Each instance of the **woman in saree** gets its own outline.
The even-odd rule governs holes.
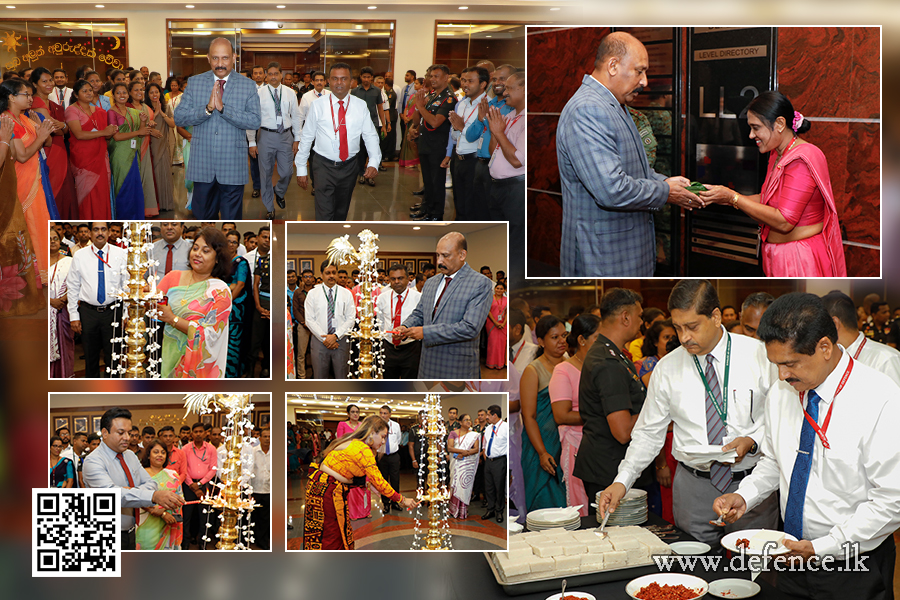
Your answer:
[[[536,326],[539,348],[537,358],[523,370],[520,385],[521,416],[524,428],[521,459],[525,488],[527,512],[543,508],[566,506],[566,489],[563,480],[563,472],[559,465],[561,446],[558,428],[553,416],[550,399],[549,384],[554,368],[562,361],[567,349],[567,334],[564,322],[552,315],[546,315],[539,320]]]
[[[417,147],[418,128],[417,119],[413,119],[416,113],[415,102],[415,94],[412,94],[408,100],[400,116],[407,125],[406,134],[402,141],[399,158],[400,167],[415,168],[419,163]],[[414,81],[414,88],[417,92],[424,84],[424,78],[419,78]]]
[[[237,254],[241,237],[237,230],[233,229],[226,232],[227,250],[230,260],[230,273],[224,280],[229,286],[233,300],[229,323],[228,355],[225,378],[238,378],[243,376],[244,370],[244,363],[243,358],[246,352],[242,352],[243,335],[248,306],[250,301],[251,279],[250,268],[247,260]]]
[[[182,514],[181,506],[174,510],[168,510],[158,505],[140,509],[135,537],[137,550],[180,550],[183,536],[183,522],[177,518]],[[172,491],[183,498],[181,477],[175,470],[166,468],[169,458],[169,452],[165,444],[160,439],[153,439],[145,449],[142,464],[150,478],[157,482],[159,489]]]
[[[368,488],[364,486],[360,486],[351,488],[348,495],[348,512],[350,520],[369,518],[371,514],[370,494]],[[360,410],[355,404],[349,404],[346,409],[348,419],[338,424],[335,437],[339,438],[354,432],[360,427]]]
[[[451,496],[449,504],[449,512],[452,517],[463,520],[468,516],[468,506],[471,500],[475,476],[478,467],[479,459],[481,434],[473,430],[471,417],[467,414],[463,414],[459,419],[461,426],[449,434],[447,443],[451,458],[456,463],[451,483]]]
[[[110,98],[103,93],[103,83],[99,74],[94,71],[89,71],[85,73],[84,78],[90,85],[94,94],[90,105],[101,108],[105,111],[109,111],[111,107],[111,103]]]
[[[84,80],[79,80],[73,88],[72,102],[65,112],[65,116],[70,132],[70,163],[74,175],[78,209],[82,218],[88,220],[108,220],[112,218],[112,208],[110,198],[110,183],[111,173],[107,151],[108,139],[118,132],[119,128],[109,123],[106,111],[92,104],[94,96],[93,87]]]
[[[169,77],[166,86],[167,92],[165,96],[166,102],[171,108],[173,116],[175,110],[182,99],[183,93],[182,87],[180,81],[175,77]],[[182,165],[184,161],[182,154],[182,139],[176,127],[173,136],[172,165]]]
[[[794,109],[789,99],[776,90],[762,93],[747,106],[747,118],[750,129],[749,138],[755,141],[761,153],[769,153],[767,174],[760,194],[745,196],[723,186],[707,186],[709,190],[697,193],[703,200],[733,207],[740,210],[759,223],[763,271],[769,277],[843,277],[847,276],[839,222],[826,159],[821,149],[797,136],[810,130],[810,122]]]
[[[156,190],[150,145],[150,139],[161,137],[161,132],[153,128],[151,122],[154,118],[154,111],[144,102],[145,94],[145,84],[141,78],[135,77],[128,86],[129,98],[129,107],[139,112],[139,121],[146,127],[147,134],[140,138],[138,145],[138,157],[141,181],[143,190],[144,206],[144,217],[157,217],[159,213],[156,196]]]
[[[52,200],[48,203],[47,192],[42,177],[40,163],[40,150],[52,143],[50,137],[55,127],[50,119],[46,119],[38,124],[25,114],[32,104],[32,95],[29,85],[23,79],[13,78],[0,84],[0,114],[5,114],[13,120],[13,138],[11,142],[12,153],[16,161],[15,165],[17,188],[17,195],[23,211],[28,232],[37,253],[38,274],[43,285],[48,283],[49,242],[47,234],[48,222],[51,218],[50,207]]]
[[[154,116],[149,121],[150,128],[159,132],[150,138],[150,144],[157,202],[159,210],[174,210],[174,185],[172,175],[172,159],[170,151],[170,130],[175,127],[172,108],[164,101],[162,87],[154,82],[147,85],[146,95]]]
[[[112,175],[113,196],[115,200],[114,215],[117,220],[140,220],[144,218],[144,194],[141,179],[138,147],[148,134],[148,127],[140,118],[140,113],[136,110],[128,107],[129,97],[128,87],[123,83],[113,85],[112,94],[114,104],[107,114],[108,124],[116,126],[118,130],[108,142],[109,158]]]
[[[45,307],[42,291],[40,290],[41,282],[37,261],[22,206],[18,201],[16,167],[11,148],[13,137],[14,122],[8,114],[1,114],[0,119],[0,317],[31,315],[41,310]]]
[[[319,464],[313,463],[306,491],[303,550],[354,550],[353,530],[348,512],[348,494],[351,484],[365,478],[383,495],[400,504],[408,510],[418,506],[418,502],[410,498],[405,498],[385,481],[376,464],[375,453],[384,445],[388,432],[387,424],[381,417],[373,415],[366,418],[356,430],[333,441],[325,450]]]
[[[52,136],[52,145],[45,150],[48,176],[59,218],[73,220],[87,217],[79,214],[75,191],[75,184],[69,165],[69,161],[65,143],[65,136],[68,132],[65,116],[65,108],[50,98],[56,88],[50,71],[43,67],[37,67],[32,73],[29,80],[34,87],[32,110],[37,112],[44,118],[50,118],[56,127]]]
[[[158,284],[158,289],[168,297],[168,304],[160,306],[160,320],[165,323],[161,373],[162,377],[185,378],[221,378],[225,376],[228,356],[229,318],[232,308],[232,294],[224,279],[230,273],[231,265],[225,246],[225,235],[213,227],[205,227],[197,234],[188,256],[188,271],[171,270]]]
[[[61,241],[57,232],[54,228],[50,228],[49,235],[49,247],[50,253],[49,260],[50,280],[48,286],[50,308],[49,309],[49,344],[50,378],[69,378],[74,376],[74,340],[71,328],[67,306],[67,285],[66,281],[73,258],[59,254]]]
[[[60,437],[54,435],[50,439],[49,475],[51,488],[69,488],[73,487],[76,475],[74,465],[70,459],[59,456],[63,448],[63,443]]]
[[[291,314],[291,308],[286,306],[286,362],[286,379],[296,379],[294,348],[292,336],[293,328],[293,320]]]
[[[487,346],[486,367],[490,369],[503,369],[507,367],[506,350],[508,345],[507,330],[507,307],[506,288],[505,284],[498,282],[494,287],[494,295],[486,324],[486,328],[488,335]]]
[[[593,314],[579,314],[573,321],[571,331],[567,338],[570,358],[561,362],[554,368],[549,385],[550,402],[554,420],[558,426],[561,444],[560,466],[565,478],[567,506],[582,506],[579,512],[583,516],[589,516],[589,501],[582,481],[573,475],[575,457],[581,442],[583,424],[579,411],[579,384],[584,360],[599,334],[600,318]]]

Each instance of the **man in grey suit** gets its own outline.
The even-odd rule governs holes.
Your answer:
[[[210,45],[208,59],[212,70],[191,77],[183,98],[175,111],[176,125],[180,127],[192,126],[191,155],[185,177],[195,183],[191,210],[196,218],[202,220],[218,220],[220,212],[223,220],[242,220],[243,190],[248,178],[248,144],[246,131],[259,129],[261,122],[258,89],[252,80],[233,72],[234,56],[231,43],[224,38],[216,38]]]
[[[667,203],[687,209],[701,208],[704,201],[685,189],[690,183],[688,179],[679,176],[667,178],[650,168],[637,129],[625,107],[647,84],[648,54],[642,43],[626,32],[613,32],[602,39],[598,49],[593,74],[584,76],[582,85],[568,102],[560,116],[556,141],[563,196],[563,217],[560,259],[560,274],[566,277],[650,277],[654,274],[656,251],[653,214]]]
[[[467,249],[466,239],[461,233],[451,232],[441,238],[436,247],[440,277],[436,276],[426,281],[417,307],[396,331],[401,336],[423,341],[418,374],[418,379],[459,380],[481,380],[479,357],[479,336],[492,304],[493,284],[491,280],[470,268],[466,263]]]

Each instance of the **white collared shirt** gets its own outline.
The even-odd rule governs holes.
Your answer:
[[[328,332],[327,322],[328,314],[328,302],[326,294],[327,287],[323,283],[317,285],[307,294],[304,305],[306,326],[317,339],[321,341]],[[349,333],[355,324],[356,314],[355,306],[351,292],[336,284],[330,289],[335,295],[335,304],[333,320],[336,338],[341,339]]]
[[[261,120],[260,127],[277,131],[276,112],[274,99],[280,97],[282,123],[285,131],[291,128],[294,141],[299,142],[301,133],[302,125],[297,101],[296,94],[291,88],[281,85],[275,88],[268,84],[258,87],[258,93],[260,101]],[[249,147],[256,147],[257,130],[247,130],[247,136]]]
[[[95,306],[99,306],[97,299],[99,255],[99,251],[93,243],[75,252],[66,281],[68,289],[68,308],[71,321],[80,321],[78,302],[82,301]],[[127,278],[126,270],[127,252],[123,249],[108,243],[102,247],[103,254],[105,289],[105,299],[102,306],[108,306],[116,300],[115,294],[124,290],[125,282]]]
[[[295,165],[297,169],[297,176],[308,176],[307,163],[313,141],[315,141],[315,152],[330,161],[340,162],[340,134],[335,130],[339,123],[339,100],[333,93],[313,101],[307,114],[308,127],[304,125],[300,141],[300,146],[295,158]],[[346,113],[345,118],[349,159],[359,153],[361,139],[365,144],[368,155],[367,166],[377,168],[381,161],[380,142],[379,137],[372,122],[366,102],[348,93],[343,100]]]
[[[382,338],[388,343],[392,343],[393,336],[387,332],[393,330],[393,313],[391,309],[395,310],[399,301],[398,297],[402,296],[401,318],[400,323],[404,322],[412,313],[418,305],[421,294],[414,288],[408,288],[399,296],[392,288],[388,287],[381,292],[376,302],[376,313]],[[407,338],[401,342],[401,346],[415,341],[411,338]]]
[[[538,350],[538,346],[530,341],[530,335],[523,334],[522,338],[517,343],[510,347],[510,358],[520,374],[535,358]]]
[[[457,104],[455,108],[456,113],[462,118],[465,124],[461,132],[451,127],[451,136],[456,142],[457,154],[469,154],[477,152],[480,140],[480,138],[472,142],[466,141],[465,134],[468,129],[477,119],[478,106],[481,101],[485,97],[485,93],[481,93],[474,101],[467,97]]]
[[[851,356],[855,356],[859,352],[858,360],[891,378],[894,382],[900,385],[900,351],[889,346],[868,338],[860,331],[857,338],[847,349]],[[864,344],[860,351],[860,344]]]
[[[305,125],[309,109],[313,102],[319,98],[331,94],[330,90],[325,89],[320,93],[314,89],[307,92],[301,97],[299,109],[299,115],[302,129]]]
[[[249,471],[250,475],[248,483],[252,488],[253,493],[262,494],[269,494],[271,482],[271,444],[268,452],[264,452],[260,445],[252,447],[252,465]]]
[[[462,267],[454,273],[450,275],[439,274],[440,281],[433,300],[432,307],[433,311],[438,302],[439,297],[443,301],[441,295],[445,288],[452,285],[452,281],[458,274],[462,268]],[[450,284],[445,280],[449,277],[451,280]]]
[[[844,542],[860,542],[859,552],[871,551],[900,526],[900,446],[896,442],[896,426],[900,419],[900,388],[885,375],[856,360],[851,374],[836,400],[834,395],[850,361],[850,354],[844,350],[837,366],[815,390],[820,397],[818,423],[823,425],[832,404],[834,408],[826,435],[831,449],[824,449],[821,440],[815,435],[811,467],[803,511],[803,538],[812,541],[816,555],[842,555]],[[804,417],[798,392],[785,382],[779,382],[771,389],[766,405],[766,432],[761,444],[763,456],[753,473],[741,481],[738,491],[751,509],[776,489],[780,489],[781,510],[784,515]],[[808,402],[809,393],[804,395],[804,403]]]
[[[677,460],[695,469],[709,471],[710,463],[699,462],[681,450],[689,445],[708,445],[706,410],[706,390],[692,357],[682,346],[661,359],[654,369],[641,413],[633,429],[630,443],[615,480],[629,489],[636,479],[658,454],[664,443],[669,422],[673,423],[672,455]],[[747,436],[759,444],[764,434],[764,416],[766,395],[777,378],[777,370],[767,359],[764,345],[760,341],[741,335],[730,335],[732,345],[728,392],[726,428],[723,446],[738,437]],[[722,336],[710,354],[715,358],[714,365],[720,389],[724,390],[726,353],[728,334],[721,328]],[[747,454],[741,462],[733,465],[733,471],[738,472],[753,468],[760,456]],[[701,370],[706,373],[706,355],[697,355]]]
[[[387,421],[389,431],[384,448],[384,450],[387,450],[389,440],[390,448],[390,452],[385,452],[386,455],[394,455],[399,449],[402,436],[401,429],[398,423],[392,420]]]
[[[487,458],[497,458],[508,454],[509,433],[509,426],[506,421],[501,420],[494,424],[488,424],[482,435],[482,447]],[[487,451],[490,444],[490,452]],[[490,441],[493,436],[493,442]]]
[[[69,105],[72,92],[73,94],[73,89],[65,86],[61,91],[59,87],[54,86],[54,90],[49,94],[49,99],[63,107],[65,110]]]

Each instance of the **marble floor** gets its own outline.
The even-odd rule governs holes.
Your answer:
[[[413,545],[416,515],[420,520],[420,525],[427,526],[428,508],[422,505],[414,513],[393,511],[386,515],[381,511],[381,499],[372,493],[371,518],[354,520],[352,523],[357,550],[409,550]],[[499,525],[494,519],[482,521],[481,517],[485,511],[481,506],[481,501],[473,499],[469,507],[469,516],[466,520],[449,519],[453,548],[457,550],[497,550],[506,548],[507,531],[504,523]],[[292,473],[287,480],[287,513],[292,519],[293,528],[287,531],[287,550],[302,550],[303,521],[306,478]],[[415,495],[416,478],[411,470],[401,471],[400,482],[400,492],[405,496]]]
[[[348,217],[349,221],[409,221],[409,207],[418,202],[420,198],[412,195],[413,191],[421,189],[421,176],[418,168],[401,168],[397,162],[384,164],[388,170],[380,172],[375,180],[375,186],[357,185],[354,190]],[[296,182],[293,177],[285,197],[286,209],[279,209],[276,204],[276,221],[314,220],[314,197],[310,190],[303,190]],[[173,171],[176,211],[162,211],[160,218],[185,220],[195,218],[186,207],[187,197],[184,185],[184,168],[174,165]],[[260,198],[251,198],[252,186],[249,182],[244,189],[243,218],[247,220],[265,219],[266,211]],[[452,190],[446,189],[444,219],[451,222],[455,217]]]

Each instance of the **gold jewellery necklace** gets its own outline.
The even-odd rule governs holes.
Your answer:
[[[777,166],[779,162],[787,152],[789,152],[798,139],[797,136],[794,136],[790,145],[786,148],[784,152],[780,153],[776,159],[775,164]]]

